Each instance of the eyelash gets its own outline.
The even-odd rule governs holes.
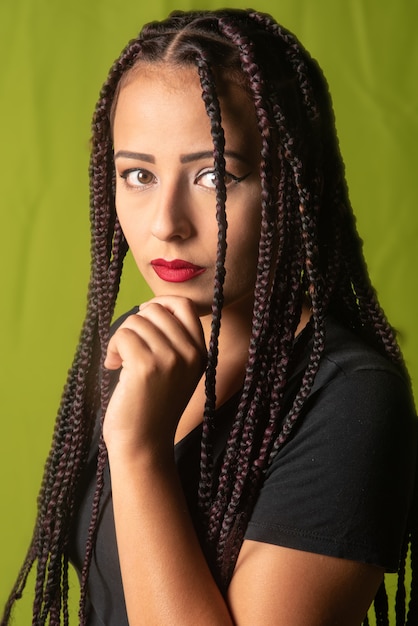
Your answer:
[[[227,179],[229,178],[231,183],[233,184],[237,184],[241,182],[247,178],[250,174],[251,172],[248,173],[243,176],[240,177],[232,174],[228,172],[225,173],[225,178]],[[206,175],[214,175],[215,171],[212,169],[207,169],[209,170],[204,170],[197,175],[195,179],[195,182],[199,180],[202,177]],[[228,186],[228,182],[226,180],[225,182],[226,186]],[[214,185],[213,190],[215,187]]]
[[[130,189],[138,189],[141,187],[147,187],[152,184],[153,181],[146,183],[142,183],[142,185],[138,179],[138,185],[129,184],[128,179],[131,174],[135,173],[140,174],[138,173],[147,174],[152,177],[153,180],[155,180],[155,176],[149,171],[142,168],[130,168],[121,172],[120,176],[124,181],[126,186]]]
[[[155,176],[147,170],[142,168],[130,168],[121,172],[120,176],[124,181],[127,188],[139,190],[144,189],[152,185],[155,180]],[[127,181],[132,173],[143,174],[153,177],[149,183],[142,183],[137,179],[137,184],[131,184]],[[250,172],[240,177],[227,172],[226,173],[226,179],[231,179],[226,181],[226,187],[230,184],[238,184],[247,178],[252,173]],[[210,175],[215,175],[215,170],[211,169],[201,171],[195,178],[194,183],[199,185],[199,180],[205,176]],[[211,187],[210,186],[200,185],[204,188],[209,189],[215,189],[215,186]]]

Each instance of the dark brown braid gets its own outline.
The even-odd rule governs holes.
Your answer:
[[[216,370],[218,355],[218,342],[223,301],[223,286],[225,278],[226,239],[227,223],[225,207],[226,197],[225,172],[226,166],[224,155],[225,140],[221,122],[220,106],[216,93],[214,77],[208,59],[201,53],[196,62],[198,68],[202,90],[202,96],[211,125],[211,133],[213,141],[214,150],[216,194],[216,215],[218,226],[218,239],[213,303],[212,308],[212,320],[211,335],[209,340],[206,382],[206,397],[204,426],[202,436],[201,456],[202,460],[201,471],[204,476],[199,493],[199,499],[205,506],[209,506],[212,489],[212,483],[213,469],[211,463],[211,432],[216,402],[215,386],[216,380]]]
[[[211,568],[222,591],[228,586],[251,513],[268,467],[292,433],[311,390],[325,344],[324,317],[330,312],[403,368],[401,354],[393,332],[380,307],[369,278],[346,189],[344,169],[335,134],[335,124],[327,85],[318,67],[294,36],[269,17],[256,11],[226,10],[212,11],[174,12],[167,20],[146,25],[136,40],[129,43],[111,70],[100,95],[93,121],[93,138],[90,171],[92,261],[86,318],[60,407],[38,503],[38,516],[31,545],[0,624],[7,626],[14,603],[21,595],[33,563],[38,562],[32,624],[68,624],[68,549],[82,472],[85,466],[97,414],[104,415],[110,393],[110,378],[102,366],[127,246],[115,212],[112,122],[119,91],[132,72],[140,72],[142,63],[164,62],[197,67],[213,141],[216,184],[216,211],[218,238],[211,334],[206,375],[206,402],[202,442],[199,499],[201,515],[201,540]],[[234,81],[245,89],[252,100],[261,139],[261,225],[252,328],[246,372],[241,397],[220,467],[214,467],[212,456],[212,422],[216,404],[215,389],[227,241],[224,141],[217,87],[219,77]],[[396,601],[397,625],[418,623],[416,531],[418,520],[416,497],[398,581]],[[312,307],[312,350],[295,396],[284,400],[295,351],[294,336],[306,297]],[[85,624],[89,568],[95,544],[107,456],[103,438],[99,443],[97,479],[81,581],[80,624]],[[387,595],[383,584],[375,599],[377,624],[388,624]],[[409,546],[413,580],[408,612],[405,600],[405,563]]]

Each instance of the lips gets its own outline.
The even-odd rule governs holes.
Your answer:
[[[198,276],[206,271],[205,268],[192,264],[186,261],[177,259],[170,261],[163,259],[156,259],[151,261],[151,266],[158,276],[160,278],[165,281],[178,283],[190,280]]]

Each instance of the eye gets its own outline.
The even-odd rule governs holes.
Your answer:
[[[215,184],[215,173],[212,169],[208,171],[204,171],[198,174],[198,175],[195,179],[195,184],[211,189],[215,189],[216,185]]]
[[[155,183],[156,179],[154,175],[149,171],[145,169],[139,168],[132,168],[124,171],[119,175],[124,180],[127,187],[139,189],[141,188],[148,187]]]
[[[215,180],[216,182],[216,174],[214,170],[203,170],[195,177],[194,183],[205,188],[210,189],[215,189],[216,187]],[[232,184],[236,184],[239,183],[249,176],[251,172],[241,177],[236,176],[226,171],[225,176],[225,184],[227,187]]]

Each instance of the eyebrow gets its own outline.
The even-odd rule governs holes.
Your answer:
[[[134,152],[130,151],[120,150],[114,156],[115,161],[118,158],[122,157],[132,159],[145,161],[146,162],[155,163],[155,157],[152,155],[144,153]]]
[[[130,151],[120,150],[114,156],[115,160],[121,157],[153,163],[155,163],[155,157],[150,154]],[[184,164],[208,158],[213,158],[213,151],[201,151],[193,153],[180,155],[180,162]],[[225,157],[229,157],[247,164],[249,162],[242,155],[234,151],[225,150],[224,155]]]
[[[192,162],[198,160],[209,158],[213,158],[213,151],[203,151],[189,154],[181,155],[180,160],[181,163],[187,163]],[[246,163],[248,162],[242,155],[234,151],[224,150],[224,156]]]

